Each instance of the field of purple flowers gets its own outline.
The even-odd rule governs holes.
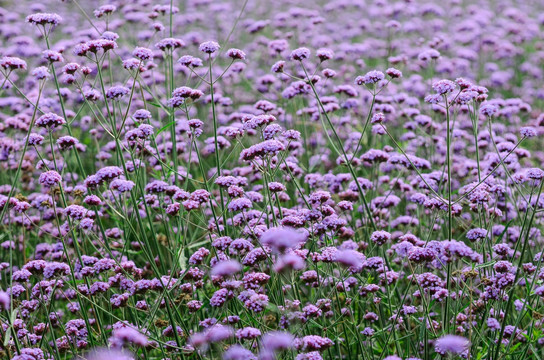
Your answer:
[[[489,0],[336,0],[315,2],[302,0],[178,0],[48,1],[0,0],[0,181],[0,358],[15,360],[83,359],[96,360],[192,359],[257,360],[287,359],[306,360],[333,359],[403,360],[452,359],[496,360],[544,358],[544,36],[544,5],[541,1]]]

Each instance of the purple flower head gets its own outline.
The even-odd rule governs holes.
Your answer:
[[[186,46],[184,41],[180,39],[174,38],[166,38],[159,41],[159,42],[155,44],[155,47],[163,51],[168,50],[176,49],[178,48],[182,48]]]
[[[87,209],[82,206],[73,204],[68,206],[64,209],[63,213],[71,218],[76,220],[80,220],[84,218],[87,212]]]
[[[435,345],[435,351],[442,355],[450,354],[459,355],[466,353],[468,351],[470,344],[469,340],[464,337],[455,335],[446,335],[436,340]]]
[[[443,100],[441,95],[439,94],[430,94],[432,95],[428,95],[424,98],[425,102],[432,104],[437,104],[441,102]]]
[[[31,15],[27,16],[26,21],[29,23],[36,25],[49,25],[56,26],[60,24],[63,18],[59,15],[54,13],[36,13]]]
[[[262,334],[260,330],[252,327],[245,327],[236,331],[236,337],[241,340],[250,340],[255,339],[261,336]]]
[[[41,184],[47,187],[51,187],[56,185],[60,183],[62,180],[62,176],[57,172],[53,170],[50,170],[40,174],[39,179],[40,184]]]
[[[543,170],[539,168],[531,168],[526,171],[526,174],[529,179],[538,180],[540,180],[544,178],[544,170]]]
[[[132,190],[132,189],[135,185],[135,183],[129,180],[119,179],[114,179],[110,184],[110,189],[115,190],[121,193],[127,192]]]
[[[234,212],[246,210],[252,208],[252,203],[250,199],[246,198],[236,198],[238,199],[234,199],[229,203],[228,208],[228,210]]]
[[[95,16],[95,17],[100,18],[106,15],[106,16],[111,14],[117,9],[115,5],[107,4],[101,6],[93,12]]]
[[[306,351],[323,351],[332,346],[334,342],[328,338],[315,335],[308,335],[301,339],[297,339],[293,342],[296,349]]]
[[[134,57],[142,61],[148,60],[153,58],[153,53],[150,49],[142,47],[137,47],[133,50],[132,54]]]
[[[212,326],[206,330],[206,337],[209,343],[214,343],[221,342],[229,339],[234,336],[234,330],[230,326],[226,326],[217,324]]]
[[[295,49],[291,52],[290,57],[292,60],[301,61],[310,57],[310,50],[304,47],[303,47]]]
[[[372,124],[378,124],[382,123],[385,119],[385,115],[382,113],[377,113],[372,116],[371,121]]]
[[[334,57],[334,53],[332,50],[324,48],[323,48],[316,50],[316,55],[319,59],[321,62],[332,59]]]
[[[385,231],[376,231],[372,233],[370,239],[372,241],[378,245],[382,245],[384,244],[391,239],[391,234]]]
[[[234,60],[245,60],[246,58],[246,54],[241,50],[233,48],[227,50],[226,55],[230,58]]]
[[[181,57],[178,61],[179,64],[186,67],[191,67],[196,68],[202,66],[203,64],[201,59],[188,55],[186,55]]]
[[[286,350],[290,349],[293,345],[294,337],[291,333],[275,331],[273,332],[269,332],[264,335],[262,339],[262,346],[264,350],[271,352],[277,352]]]
[[[62,54],[56,51],[50,50],[45,50],[42,54],[43,59],[44,59],[52,63],[55,62],[64,62],[64,58],[63,58]]]
[[[274,269],[278,272],[289,270],[301,270],[305,268],[305,262],[303,258],[293,253],[288,253],[280,256],[274,265]]]
[[[520,129],[520,133],[523,137],[527,137],[528,138],[537,136],[537,132],[535,128],[531,127],[523,127]]]
[[[15,57],[11,57],[5,56],[0,59],[0,67],[7,70],[19,70],[17,69],[26,70],[27,68],[27,63],[23,60],[19,58]]]
[[[101,38],[110,41],[116,41],[118,38],[119,40],[119,35],[117,33],[110,31],[106,31],[102,33]]]
[[[36,68],[30,73],[38,80],[44,80],[50,77],[50,73],[48,68],[44,66],[41,66]]]
[[[443,79],[437,82],[433,83],[432,87],[435,92],[440,95],[444,95],[446,94],[454,91],[456,87],[456,84],[452,81]]]
[[[69,136],[63,136],[58,139],[57,140],[57,144],[61,150],[66,150],[72,148],[74,145],[79,144],[79,140],[73,137]]]
[[[144,109],[139,109],[134,112],[132,116],[133,118],[134,119],[139,122],[143,122],[152,118],[152,116],[150,112],[148,110]]]
[[[89,218],[85,218],[80,221],[79,226],[81,229],[88,230],[92,229],[94,225],[94,220]]]
[[[500,330],[501,326],[499,321],[496,319],[492,317],[489,317],[486,322],[488,327],[493,330]]]
[[[485,103],[480,106],[480,114],[485,115],[483,116],[491,117],[495,115],[499,110],[496,106],[492,104]]]
[[[244,301],[244,306],[249,310],[256,312],[256,313],[261,312],[268,306],[269,300],[268,296],[263,294],[253,293],[248,299]]]
[[[436,59],[440,58],[440,52],[435,49],[429,49],[422,52],[418,55],[418,59],[422,61],[436,60]]]
[[[130,90],[129,88],[122,86],[114,86],[110,88],[106,91],[106,95],[108,99],[117,100],[129,94]]]
[[[101,51],[106,52],[110,50],[116,49],[118,46],[116,42],[111,39],[116,37],[109,37],[110,39],[103,38],[103,39],[90,40],[84,43],[80,43],[74,47],[74,54],[78,56],[88,56],[89,53],[96,54]]]
[[[402,77],[402,72],[399,70],[395,68],[388,68],[385,73],[393,79],[400,78]]]
[[[257,357],[249,350],[239,345],[236,344],[231,346],[223,353],[223,355],[222,359],[225,360],[257,360]]]
[[[45,138],[41,135],[35,133],[31,133],[28,137],[28,144],[32,146],[40,145],[43,143],[44,139]]]
[[[225,260],[227,261],[222,261],[217,263],[211,270],[211,275],[227,277],[231,276],[242,270],[242,266],[235,260]]]
[[[375,84],[385,79],[385,75],[381,71],[373,70],[362,76],[358,76],[355,80],[355,84],[360,85],[364,85]]]
[[[317,351],[311,351],[313,352],[302,353],[297,355],[295,359],[296,360],[323,360],[323,358],[321,354]]]
[[[477,241],[485,239],[487,236],[487,230],[482,228],[475,228],[470,230],[469,230],[466,235],[467,239],[471,240],[472,241]]]
[[[0,291],[0,308],[4,310],[8,310],[10,309],[11,299],[9,294],[3,291]]]
[[[433,249],[425,247],[414,246],[408,242],[409,246],[410,244],[409,249],[407,253],[409,260],[416,263],[430,262],[436,258],[436,253]],[[404,242],[400,244],[408,243],[406,242]]]
[[[217,42],[213,41],[206,41],[208,42],[204,42],[199,45],[199,49],[200,51],[208,54],[212,54],[216,52],[220,49],[220,45]]]
[[[125,351],[110,349],[96,349],[91,352],[86,358],[89,360],[134,360],[135,358],[129,353]]]
[[[49,112],[39,117],[36,121],[36,125],[40,127],[48,128],[52,129],[63,125],[66,124],[66,120],[60,116],[56,114]]]
[[[285,61],[277,61],[271,68],[272,72],[277,73],[282,73],[284,69],[285,63]]]
[[[124,173],[122,169],[116,166],[107,166],[97,171],[95,175],[93,175],[97,178],[95,179],[98,183],[102,183],[119,177],[123,175]]]
[[[277,227],[275,228],[271,228],[262,234],[260,238],[260,242],[264,245],[269,246],[277,252],[282,253],[288,249],[293,248],[306,241],[306,235],[292,228],[286,227]]]
[[[121,348],[126,345],[130,345],[138,347],[144,347],[148,344],[148,340],[146,336],[139,331],[129,326],[125,326],[114,330],[112,336],[109,340],[113,348]]]

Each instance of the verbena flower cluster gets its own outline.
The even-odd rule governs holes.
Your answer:
[[[1,3],[0,20],[0,358],[15,360],[83,359],[96,360],[176,359],[273,360],[365,359],[388,360],[466,359],[485,360],[544,359],[544,169],[544,3],[538,1],[488,0],[464,1],[337,0],[321,2],[297,0],[147,1],[97,1],[35,2],[26,0]]]

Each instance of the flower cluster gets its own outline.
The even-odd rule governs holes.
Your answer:
[[[372,359],[403,360],[544,358],[544,177],[543,4],[537,1],[463,2],[385,0],[376,2],[344,0],[315,3],[297,0],[271,5],[262,0],[243,5],[233,0],[160,3],[146,0],[117,1],[94,8],[92,2],[38,3],[22,0],[1,11],[0,112],[0,358],[14,360],[90,359],[94,360],[179,359],[269,360]]]

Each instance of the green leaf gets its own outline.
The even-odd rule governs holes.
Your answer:
[[[177,120],[174,120],[164,126],[160,129],[159,128],[158,132],[155,134],[158,135],[173,125],[176,121]]]
[[[513,220],[510,220],[505,227],[503,231],[498,238],[496,242],[497,244],[501,242],[502,239],[506,233],[509,227]]]
[[[169,115],[167,116],[172,116],[174,114],[169,112],[165,106],[160,103],[154,102],[147,102],[147,104],[149,104],[153,106],[161,109],[167,113]]]
[[[180,248],[178,252],[178,260],[180,268],[180,273],[184,273],[186,268],[187,263],[187,259],[184,253],[183,248]]]
[[[5,347],[7,346],[11,337],[10,332],[11,334],[11,327],[8,327],[5,333],[5,335],[3,345]]]

